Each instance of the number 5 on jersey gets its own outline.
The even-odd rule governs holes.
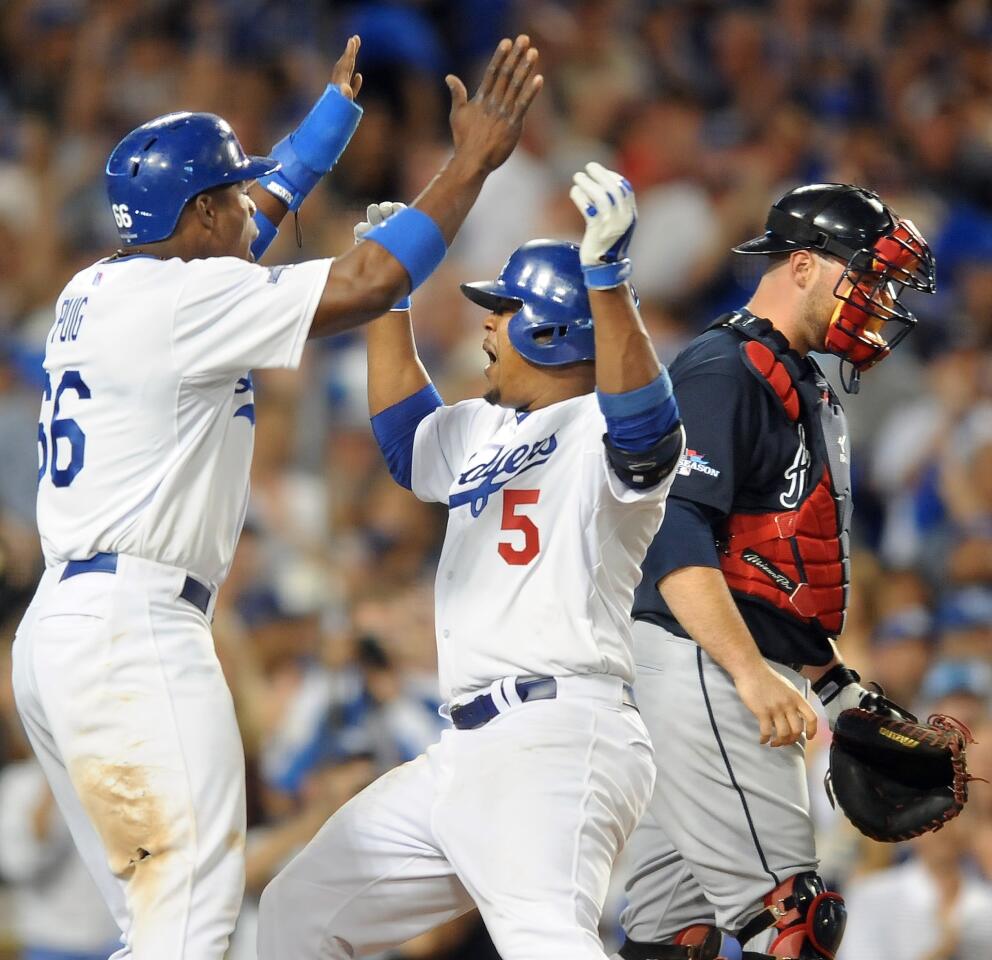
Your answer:
[[[523,507],[538,503],[541,490],[535,489],[503,489],[503,508],[501,529],[505,531],[518,531],[523,533],[523,547],[517,547],[512,542],[502,541],[498,543],[498,552],[508,565],[528,565],[540,551],[540,538],[538,528],[530,517],[518,510]]]

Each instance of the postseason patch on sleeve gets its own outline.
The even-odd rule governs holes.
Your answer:
[[[687,448],[680,461],[677,470],[679,476],[688,477],[694,472],[714,478],[720,477],[720,471],[709,464],[705,456],[697,450]]]

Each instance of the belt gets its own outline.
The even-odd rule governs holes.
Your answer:
[[[84,560],[72,560],[67,563],[59,582],[84,573],[101,573],[116,574],[119,554],[103,552]],[[180,598],[190,603],[206,616],[212,595],[211,590],[194,577],[187,575],[179,595]]]
[[[450,718],[454,727],[460,730],[476,729],[483,726],[502,712],[497,705],[492,693],[484,693],[463,704],[450,706]],[[549,699],[555,699],[558,695],[558,683],[555,677],[540,677],[532,679],[514,679],[514,686],[521,702]],[[628,684],[623,684],[623,703],[634,707],[633,691]]]

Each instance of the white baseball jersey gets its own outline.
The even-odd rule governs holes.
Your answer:
[[[523,414],[476,399],[437,409],[418,425],[413,452],[412,489],[421,500],[448,503],[449,519],[436,579],[436,625],[441,693],[448,699],[481,688],[502,677],[609,673],[631,683],[634,674],[630,640],[630,611],[643,557],[662,520],[672,476],[646,492],[624,486],[607,462],[603,441],[606,424],[593,393]]]
[[[47,339],[45,364],[47,379],[39,426],[38,525],[47,566],[105,551],[126,554],[184,568],[209,584],[220,585],[228,570],[245,515],[255,419],[250,369],[298,366],[316,307],[326,282],[331,260],[267,268],[229,257],[189,261],[138,255],[101,261],[75,275],[59,297],[55,323]]]

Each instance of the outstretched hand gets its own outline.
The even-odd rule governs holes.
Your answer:
[[[342,94],[349,100],[354,100],[361,88],[363,79],[361,73],[356,73],[355,69],[357,57],[361,44],[360,36],[354,35],[348,39],[344,50],[332,69],[330,83],[337,85]]]
[[[501,165],[507,159],[519,140],[525,115],[543,83],[543,76],[535,73],[538,57],[538,50],[530,46],[530,39],[525,35],[519,35],[513,43],[507,39],[501,40],[490,61],[476,94],[469,100],[464,83],[454,75],[446,76],[446,82],[451,92],[452,101],[450,120],[456,156],[463,157],[479,165],[483,172],[488,173]]]

